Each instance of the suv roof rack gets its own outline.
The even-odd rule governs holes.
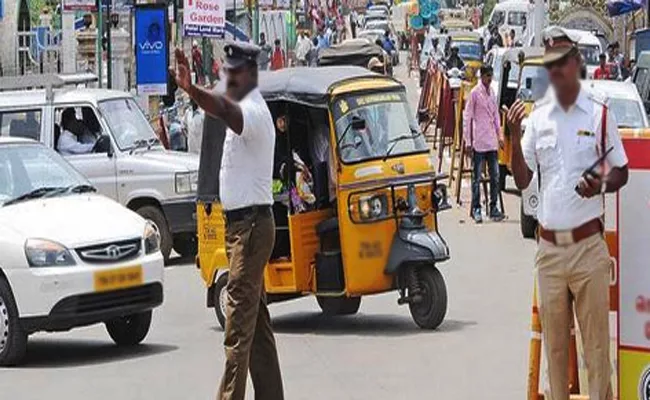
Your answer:
[[[0,91],[33,89],[42,88],[46,88],[46,98],[49,102],[53,97],[53,89],[63,87],[69,85],[75,85],[92,83],[98,80],[97,75],[90,73],[76,73],[74,74],[40,74],[5,77],[0,77]]]

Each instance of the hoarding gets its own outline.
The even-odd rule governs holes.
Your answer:
[[[168,86],[169,48],[167,26],[167,7],[163,4],[147,4],[135,6],[135,39],[136,71],[136,86],[138,95],[167,95]]]
[[[225,29],[225,0],[184,0],[183,19],[183,28],[184,36],[202,37],[223,38]]]

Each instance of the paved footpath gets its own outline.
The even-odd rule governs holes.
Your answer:
[[[511,218],[501,223],[488,223],[478,226],[469,221],[466,208],[455,208],[440,215],[440,229],[450,246],[453,258],[441,266],[449,291],[449,308],[446,320],[437,332],[421,331],[413,324],[407,308],[398,306],[396,293],[365,297],[358,315],[331,319],[322,318],[314,298],[307,298],[270,306],[283,369],[287,400],[372,400],[421,399],[464,400],[478,398],[485,400],[520,400],[525,398],[534,243],[521,239],[518,221],[518,198],[506,194],[506,212]],[[0,400],[205,400],[214,398],[224,359],[221,344],[223,336],[213,312],[205,308],[205,292],[197,270],[193,265],[180,261],[166,270],[165,305],[155,312],[152,329],[144,345],[132,349],[115,348],[101,325],[61,334],[37,334],[31,338],[26,366],[14,369],[0,369]],[[406,82],[414,111],[417,102],[416,78],[407,78],[401,68],[397,74]],[[253,400],[252,387],[247,398]]]

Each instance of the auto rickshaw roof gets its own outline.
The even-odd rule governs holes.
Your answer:
[[[383,49],[379,46],[367,39],[349,39],[338,45],[334,45],[328,48],[322,49],[319,53],[319,65],[324,66],[345,65],[366,67],[369,61],[372,57],[376,57],[381,60],[384,56]]]
[[[266,101],[285,101],[299,103],[319,107],[327,106],[331,91],[342,84],[349,83],[355,80],[378,79],[388,80],[396,85],[403,86],[392,78],[375,73],[365,68],[354,66],[331,66],[314,68],[305,67],[289,68],[271,72],[260,71],[259,82],[259,88]]]
[[[520,53],[524,52],[524,61],[529,60],[537,58],[542,59],[544,52],[544,47],[518,47],[506,51],[502,58],[502,63],[505,63],[507,61],[514,62],[518,62]]]

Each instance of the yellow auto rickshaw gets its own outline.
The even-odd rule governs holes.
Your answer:
[[[478,71],[482,64],[484,48],[481,35],[477,32],[450,32],[449,35],[450,46],[456,46],[458,49],[459,55],[465,64],[465,79],[472,83],[472,86],[478,82]]]
[[[362,296],[398,290],[398,304],[408,304],[415,323],[423,329],[435,329],[443,321],[447,306],[447,289],[437,264],[449,258],[448,246],[438,231],[437,212],[448,208],[446,187],[440,184],[428,148],[408,103],[404,86],[395,80],[352,65],[314,68],[295,68],[260,73],[260,88],[276,123],[276,165],[274,169],[274,215],[276,222],[276,242],[264,276],[267,300],[271,303],[314,294],[322,312],[332,315],[355,314],[359,308]],[[219,322],[224,327],[224,306],[228,276],[224,237],[224,223],[217,194],[210,195],[200,188],[197,208],[199,251],[197,262],[207,289],[207,305],[214,308]],[[207,172],[202,161],[200,175],[216,179],[219,170],[206,164]]]

